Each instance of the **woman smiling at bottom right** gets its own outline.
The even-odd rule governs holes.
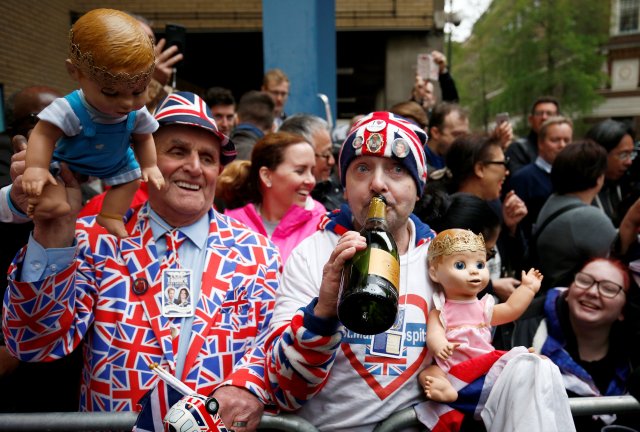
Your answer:
[[[568,395],[572,397],[584,396],[621,395],[628,393],[627,380],[632,369],[630,347],[635,343],[626,337],[629,333],[625,327],[625,315],[627,300],[631,286],[630,278],[627,266],[620,261],[609,258],[595,258],[586,262],[575,275],[573,281],[568,288],[555,288],[548,291],[544,297],[535,299],[529,308],[515,324],[510,339],[505,341],[507,346],[495,346],[499,349],[507,349],[514,345],[533,346],[535,352],[547,356],[560,368]],[[576,431],[600,431],[605,424],[619,424],[631,426],[640,424],[640,415],[632,413],[624,415],[608,415],[575,417]],[[494,345],[500,344],[494,339]]]

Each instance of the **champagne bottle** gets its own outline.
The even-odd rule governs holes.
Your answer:
[[[359,334],[368,335],[381,333],[389,329],[395,321],[397,312],[399,292],[399,258],[397,246],[391,234],[387,231],[386,214],[386,202],[383,196],[374,196],[371,200],[366,221],[360,232],[367,242],[367,248],[357,252],[352,259],[345,264],[342,275],[338,308],[338,316],[341,322],[350,330]]]

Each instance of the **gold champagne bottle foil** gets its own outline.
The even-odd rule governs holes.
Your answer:
[[[400,266],[398,261],[393,255],[381,249],[373,248],[372,247],[369,264],[369,274],[374,274],[383,277],[393,284],[394,288],[399,292],[399,284]]]
[[[383,200],[379,197],[373,197],[371,201],[369,206],[367,218],[369,219],[374,218],[378,219],[382,219],[386,218],[386,205]]]

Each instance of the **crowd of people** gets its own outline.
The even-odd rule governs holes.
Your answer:
[[[512,123],[502,120],[489,134],[473,133],[443,54],[432,52],[440,77],[436,83],[418,75],[407,101],[354,118],[344,139],[334,144],[328,121],[307,113],[285,113],[290,83],[284,70],[268,70],[260,87],[237,98],[227,89],[213,86],[201,95],[169,87],[172,68],[183,55],[155,38],[145,18],[113,10],[100,9],[87,13],[72,26],[67,69],[79,88],[66,96],[42,84],[23,89],[12,98],[0,197],[0,228],[7,234],[1,264],[5,270],[0,371],[2,411],[140,411],[136,430],[163,430],[162,421],[182,397],[148,367],[155,364],[199,395],[215,397],[220,407],[209,423],[220,430],[254,431],[264,415],[291,411],[323,431],[369,431],[397,411],[412,407],[426,427],[450,430],[517,430],[516,424],[536,425],[530,430],[597,431],[608,424],[639,425],[640,415],[608,413],[571,419],[567,397],[629,394],[639,369],[640,303],[640,184],[637,177],[635,133],[630,125],[610,118],[596,124],[578,140],[570,116],[562,116],[558,99],[544,95],[532,103],[527,137],[514,139]],[[387,204],[386,222],[399,250],[398,312],[395,324],[384,333],[366,336],[345,329],[336,315],[343,266],[367,244],[361,234],[371,197],[382,194]],[[46,406],[33,406],[33,388],[57,396]],[[513,410],[508,399],[513,396],[540,409]],[[524,385],[517,375],[546,382]],[[540,397],[546,390],[555,392],[552,401]]]

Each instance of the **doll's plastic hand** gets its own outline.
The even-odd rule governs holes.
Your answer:
[[[74,174],[65,163],[60,163],[60,174],[56,184],[49,186],[46,191],[41,196],[29,199],[29,205],[27,209],[27,214],[32,217],[37,226],[37,221],[42,220],[58,219],[68,215],[68,220],[75,222],[76,217],[82,206],[82,195],[79,183]]]
[[[447,344],[443,346],[440,350],[437,351],[436,356],[442,360],[446,360],[452,355],[455,350],[455,349],[460,345],[456,343],[447,343]]]
[[[164,178],[162,174],[157,166],[151,166],[153,167],[142,168],[142,177],[143,181],[147,182],[151,182],[158,190],[161,190],[165,183]]]
[[[535,293],[537,293],[541,286],[541,282],[544,276],[537,269],[531,268],[526,274],[523,270],[521,279],[522,283],[521,286],[525,286],[530,289]]]
[[[58,185],[55,179],[51,174],[48,169],[37,167],[27,167],[22,177],[22,185],[26,194],[31,197],[36,197],[40,196],[44,187],[48,183]]]

